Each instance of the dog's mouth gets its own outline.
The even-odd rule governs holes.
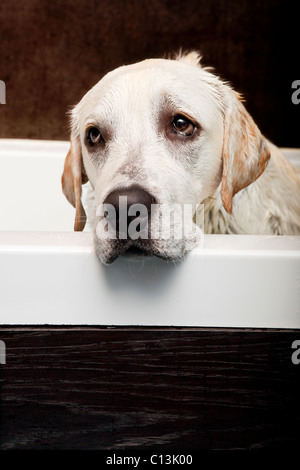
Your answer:
[[[141,240],[137,240],[135,241],[127,241],[129,242],[124,244],[122,243],[116,243],[116,244],[112,252],[113,257],[112,262],[116,260],[119,256],[129,260],[140,260],[144,258],[157,257],[161,257],[159,252],[155,248],[152,244]]]
[[[151,244],[147,244],[139,243],[137,241],[126,244],[122,244],[118,243],[109,246],[108,251],[100,253],[98,250],[98,254],[103,263],[107,265],[110,265],[116,261],[119,257],[125,259],[129,261],[140,261],[144,259],[149,259],[152,257],[161,259],[165,261],[181,261],[185,254],[184,250],[179,252],[175,256],[175,253],[171,254],[166,250],[161,250],[157,247]]]
[[[155,254],[151,252],[143,247],[134,245],[131,245],[122,252],[124,253],[121,253],[122,256],[127,257],[133,257],[137,258],[153,256]]]

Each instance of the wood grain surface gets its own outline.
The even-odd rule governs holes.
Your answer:
[[[91,328],[15,327],[0,329],[0,339],[6,344],[6,364],[0,365],[0,397],[0,449],[124,449],[159,450],[216,449],[289,448],[296,447],[300,439],[300,365],[292,364],[292,341],[300,339],[300,332],[291,330],[269,330],[118,328]]]

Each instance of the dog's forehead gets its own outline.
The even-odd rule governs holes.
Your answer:
[[[196,111],[205,107],[207,113],[212,113],[212,110],[220,111],[222,107],[222,101],[217,77],[216,77],[197,66],[177,60],[159,59],[149,59],[135,64],[120,67],[105,75],[81,100],[74,110],[74,114],[79,114],[84,119],[92,114],[107,114],[120,107],[128,109],[133,105],[140,108],[144,107],[151,108],[164,99],[168,101],[179,108],[181,107],[188,112]]]

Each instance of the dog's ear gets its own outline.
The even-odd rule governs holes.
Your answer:
[[[264,171],[270,157],[270,153],[266,141],[251,117],[239,99],[239,95],[232,90],[228,89],[227,105],[225,111],[223,146],[223,168],[221,194],[223,205],[228,213],[232,214],[232,199],[235,194],[256,180]]]
[[[81,145],[79,139],[76,137],[71,139],[71,146],[64,163],[64,169],[61,180],[63,192],[67,199],[76,209],[74,229],[76,231],[81,231],[84,229],[86,221],[86,214],[81,201],[82,184],[86,183],[88,179],[84,171],[81,150]]]

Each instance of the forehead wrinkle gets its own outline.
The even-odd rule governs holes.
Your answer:
[[[178,92],[173,94],[170,94],[168,90],[167,92],[162,93],[160,104],[161,107],[165,107],[165,106],[169,107],[176,113],[180,112],[180,111],[184,113],[184,112],[188,113],[192,115],[195,114],[195,110],[190,104],[183,100]]]
[[[113,127],[114,122],[113,115],[113,108],[109,102],[105,99],[100,98],[96,103],[89,100],[82,109],[81,116],[81,120],[80,125],[83,130],[89,125],[94,125],[100,128],[100,130],[104,128]],[[89,113],[87,112],[93,110]],[[86,109],[86,112],[83,110]]]
[[[167,104],[176,112],[186,112],[200,121],[223,114],[223,102],[219,87],[221,83],[216,77],[212,78],[210,73],[199,68],[184,65],[176,61],[150,62],[134,66],[122,67],[116,73],[111,73],[88,92],[78,106],[83,112],[78,114],[84,118],[84,110],[90,111],[83,124],[89,119],[99,122],[103,121],[105,125],[114,127],[118,124],[134,126],[134,121],[140,126],[144,120],[149,127],[152,112],[158,114],[161,105]]]
[[[85,129],[89,124],[95,124],[95,126],[98,122],[97,116],[94,114],[89,114],[88,116],[84,118],[83,123]]]

